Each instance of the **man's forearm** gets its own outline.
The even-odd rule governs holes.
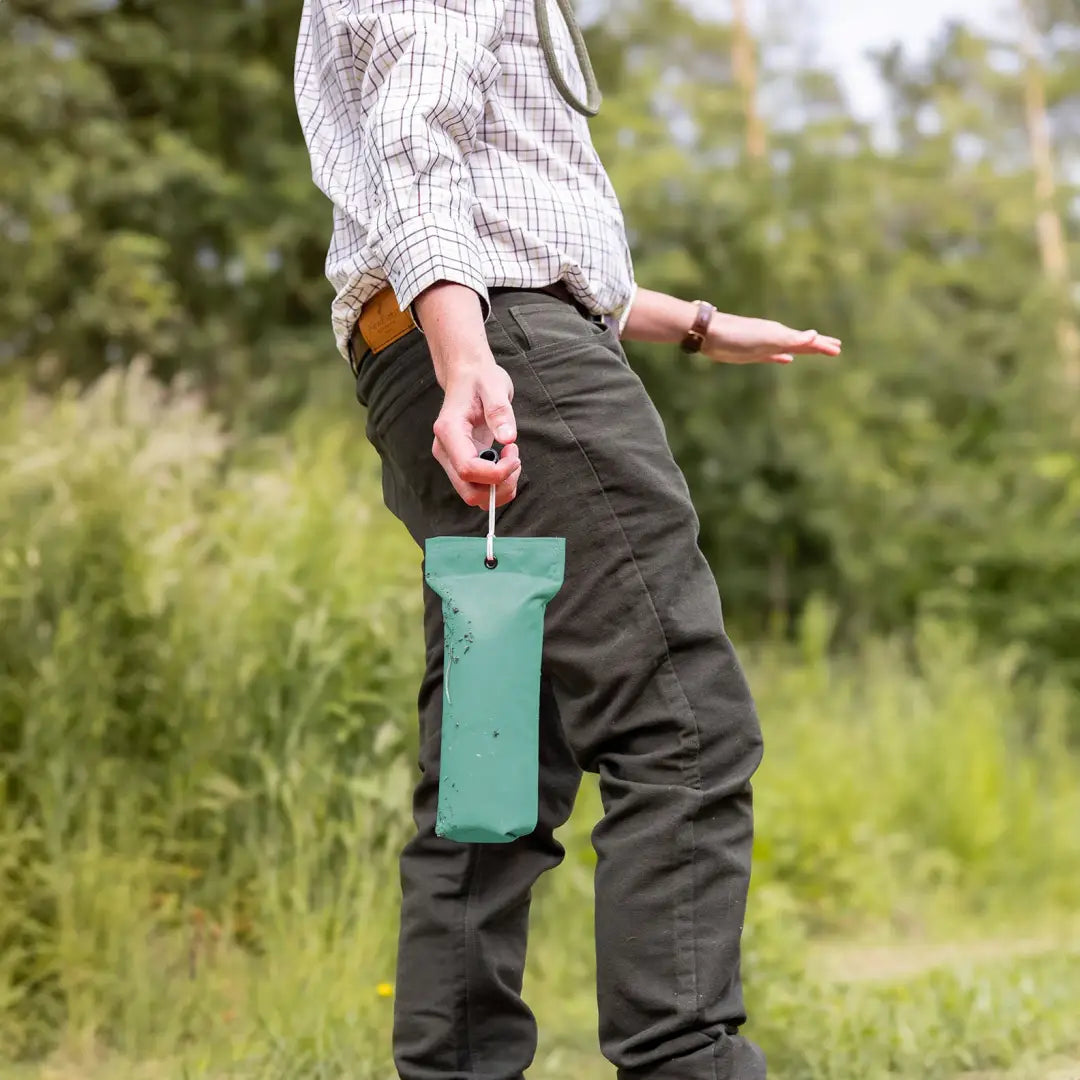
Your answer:
[[[443,403],[433,427],[433,454],[462,498],[471,505],[487,505],[492,485],[497,506],[515,497],[520,465],[520,452],[515,444],[517,429],[511,402],[513,389],[509,374],[496,363],[487,339],[479,293],[452,281],[439,281],[419,294],[414,303],[415,314],[427,338],[436,377],[444,393]],[[497,462],[480,459],[478,452],[493,438],[503,445]]]
[[[694,323],[697,309],[695,304],[663,293],[638,287],[626,324],[621,335],[622,339],[666,344],[680,342]]]
[[[478,293],[467,286],[448,281],[440,281],[423,291],[416,299],[414,307],[421,327],[427,339],[438,382],[445,390],[448,373],[456,367],[493,361],[485,329],[482,304]]]

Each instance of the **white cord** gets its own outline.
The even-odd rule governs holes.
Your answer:
[[[488,565],[494,563],[494,544],[495,522],[496,498],[496,486],[491,484],[489,498],[488,525],[486,557]]]

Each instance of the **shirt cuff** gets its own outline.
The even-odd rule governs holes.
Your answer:
[[[630,297],[619,317],[618,322],[618,336],[621,338],[624,332],[637,294],[638,286],[635,280],[632,285]]]
[[[411,219],[401,226],[382,247],[381,262],[402,311],[409,310],[419,328],[414,302],[423,291],[440,280],[446,280],[472,288],[478,294],[485,323],[490,315],[490,301],[483,268],[486,263],[474,230],[455,226],[444,218],[428,214]]]

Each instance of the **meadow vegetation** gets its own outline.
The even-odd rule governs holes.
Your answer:
[[[876,57],[883,103],[871,123],[812,47],[815,0],[736,5],[659,0],[596,0],[586,34],[605,102],[589,129],[623,207],[636,278],[643,286],[842,337],[842,360],[723,370],[665,348],[628,341],[626,354],[656,402],[701,520],[701,539],[759,703],[767,747],[757,782],[757,856],[744,955],[752,1027],[780,1080],[988,1079],[1080,1077],[1080,543],[1080,292],[1080,7],[1072,0],[1020,0],[998,34],[954,23],[919,57],[896,47]],[[1,0],[0,22],[0,1078],[12,1080],[389,1080],[398,848],[407,835],[416,753],[414,701],[421,660],[419,553],[381,505],[380,481],[344,365],[332,350],[323,268],[332,210],[313,184],[292,96],[297,0],[223,4]],[[537,1080],[612,1080],[594,1045],[590,829],[601,808],[589,783],[565,832],[566,863],[537,886],[527,992],[542,1024]]]
[[[0,420],[0,1076],[81,1080],[176,1079],[387,1080],[397,890],[396,851],[411,827],[407,805],[415,769],[414,695],[421,660],[419,553],[380,504],[377,466],[353,418],[312,406],[273,436],[232,432],[189,390],[161,386],[138,365],[106,374],[88,388],[39,397],[15,379],[3,384]],[[1071,744],[1076,690],[1004,648],[985,648],[963,622],[925,617],[910,634],[869,636],[837,654],[834,611],[815,598],[794,627],[743,648],[766,734],[767,754],[756,783],[759,832],[745,965],[753,1027],[781,1080],[957,1077],[967,1070],[1026,1069],[1080,1044],[1080,960],[1075,912],[1080,911],[1080,760]],[[526,990],[543,1026],[536,1078],[612,1077],[595,1048],[589,832],[601,809],[594,785],[586,784],[565,834],[567,861],[538,886]]]

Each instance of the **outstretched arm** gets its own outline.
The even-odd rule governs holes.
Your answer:
[[[816,330],[797,331],[774,321],[728,314],[718,311],[712,317],[702,354],[717,362],[732,363],[791,363],[797,354],[836,356],[842,351],[839,339],[819,334]],[[622,339],[671,344],[680,342],[693,323],[697,312],[697,304],[656,291],[638,288],[622,333]]]

